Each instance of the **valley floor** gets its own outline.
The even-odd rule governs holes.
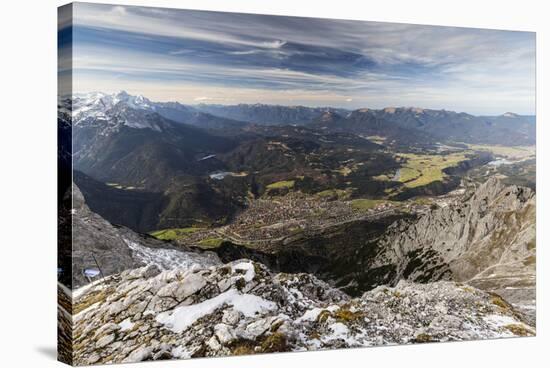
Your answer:
[[[107,269],[100,279],[73,292],[59,284],[60,356],[65,361],[80,365],[293,351],[300,351],[446,341],[458,341],[535,335],[535,295],[534,192],[527,188],[504,185],[494,177],[481,185],[473,181],[443,196],[402,201],[338,199],[339,192],[320,197],[294,192],[255,200],[227,226],[212,228],[195,227],[168,229],[152,233],[157,239],[114,226],[89,210],[80,195],[74,212],[82,239],[87,246],[79,252],[93,251],[89,247],[116,242],[127,254],[127,270]],[[74,270],[85,269],[86,258],[75,257]]]

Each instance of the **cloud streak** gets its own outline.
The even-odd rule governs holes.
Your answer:
[[[75,7],[73,25],[75,90],[108,90],[118,83],[117,89],[141,88],[137,93],[165,98],[169,90],[178,94],[171,98],[190,103],[202,97],[206,101],[259,102],[270,103],[344,106],[349,108],[411,105],[491,114],[511,110],[521,113],[534,113],[535,94],[535,39],[533,33],[369,22],[146,8],[78,3]],[[194,94],[189,86],[196,87]]]

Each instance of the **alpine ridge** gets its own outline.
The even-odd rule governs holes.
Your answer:
[[[392,225],[378,245],[379,252],[370,266],[371,269],[392,269],[385,276],[383,283],[396,284],[399,280],[404,279],[420,282],[427,282],[445,279],[468,283],[492,292],[497,292],[517,307],[534,317],[535,297],[536,250],[535,243],[535,193],[529,188],[514,186],[505,186],[497,179],[491,178],[472,192],[470,197],[445,207],[435,209],[414,221],[399,221]]]

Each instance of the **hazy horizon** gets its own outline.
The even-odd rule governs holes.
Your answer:
[[[402,109],[440,110],[451,111],[458,113],[465,113],[476,116],[498,116],[508,113],[512,113],[521,116],[536,116],[536,114],[522,114],[512,111],[506,111],[496,114],[483,114],[479,115],[466,111],[459,111],[442,108],[432,108],[420,106],[388,106],[378,107],[364,106],[355,108],[327,105],[306,105],[298,104],[290,105],[255,102],[247,103],[240,102],[234,103],[220,103],[198,102],[189,103],[175,100],[175,99],[158,100],[149,98],[148,96],[140,93],[133,93],[123,90],[108,92],[95,90],[91,91],[73,92],[72,96],[80,97],[81,96],[97,93],[101,93],[109,95],[112,95],[124,92],[131,96],[138,97],[136,96],[141,96],[150,100],[151,102],[156,103],[177,102],[189,106],[211,105],[226,106],[235,106],[240,104],[249,105],[266,105],[271,106],[294,107],[319,108],[337,108],[352,111],[365,109],[368,110],[380,110],[393,108]]]
[[[60,46],[60,72],[61,83],[72,74],[74,92],[100,91],[110,93],[124,90],[133,95],[140,94],[154,101],[175,101],[186,104],[202,103],[227,105],[260,103],[279,105],[327,106],[349,109],[412,106],[429,109],[442,109],[479,115],[500,115],[508,111],[523,115],[535,115],[535,33],[524,32],[327,19],[277,16],[77,3],[74,7],[72,27],[61,15]],[[72,63],[69,45],[72,40]]]

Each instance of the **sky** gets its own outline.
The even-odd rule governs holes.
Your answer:
[[[349,108],[382,108],[390,106],[409,106],[460,111],[481,115],[497,115],[508,111],[523,114],[535,114],[535,33],[524,32],[327,19],[214,12],[157,8],[75,3],[71,20],[69,12],[61,11],[59,18],[59,66],[60,86],[68,85],[71,74],[73,93],[97,91],[111,93],[124,90],[132,94],[140,94],[154,101],[177,101],[188,104],[206,103],[217,104],[262,103],[286,105],[327,106]]]

